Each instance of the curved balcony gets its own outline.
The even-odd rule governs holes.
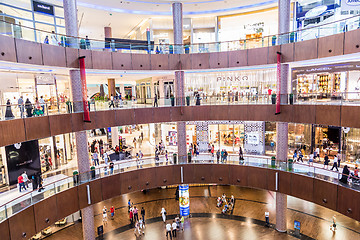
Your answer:
[[[0,60],[20,63],[71,68],[78,68],[78,56],[86,56],[86,68],[93,69],[120,70],[174,70],[207,69],[228,68],[269,64],[277,63],[277,52],[281,52],[283,63],[351,54],[360,52],[360,35],[359,24],[352,24],[352,30],[344,32],[339,26],[359,17],[355,16],[350,18],[322,25],[317,27],[305,29],[280,35],[267,36],[257,39],[246,39],[228,42],[222,42],[201,44],[196,44],[189,46],[124,44],[118,46],[119,51],[108,42],[101,40],[90,40],[90,50],[85,43],[85,39],[73,38],[63,35],[58,35],[60,46],[38,43],[30,39],[22,39],[11,36],[1,35]],[[179,48],[185,54],[172,54],[171,49]],[[317,32],[309,37],[304,38],[308,33]],[[159,47],[166,50],[160,52],[155,51]],[[41,31],[42,36],[51,33]],[[3,22],[11,27],[13,23]],[[329,27],[335,29],[329,34]],[[30,27],[30,31],[39,31]],[[15,26],[21,28],[29,28],[24,26]]]
[[[255,188],[278,192],[300,198],[320,205],[338,212],[356,220],[360,220],[360,206],[356,203],[360,196],[359,186],[339,183],[340,174],[315,167],[299,164],[289,164],[285,162],[273,162],[267,157],[245,156],[245,161],[239,162],[237,156],[231,156],[227,162],[222,164],[215,164],[213,158],[209,156],[201,161],[192,158],[190,163],[177,165],[170,161],[168,166],[165,160],[145,159],[141,162],[135,161],[129,161],[116,164],[112,172],[107,168],[99,168],[90,172],[66,178],[54,183],[44,186],[43,192],[34,191],[20,197],[0,207],[2,239],[22,239],[25,233],[27,238],[59,220],[87,206],[127,193],[164,186],[182,184],[210,184],[233,185]]]
[[[96,104],[90,104],[90,123],[83,121],[83,112],[67,113],[73,111],[67,107],[75,104],[63,104],[64,106],[54,111],[45,109],[45,116],[22,118],[0,121],[0,146],[4,146],[20,142],[44,138],[61,134],[93,129],[127,125],[166,122],[191,121],[224,120],[291,122],[298,123],[318,124],[359,128],[360,124],[357,117],[360,116],[360,108],[352,102],[349,104],[340,104],[336,103],[335,105],[319,103],[320,104],[290,104],[281,106],[281,114],[275,115],[275,105],[271,104],[270,96],[268,96],[262,100],[247,101],[241,102],[221,102],[214,100],[202,101],[202,105],[188,106],[170,106],[166,105],[159,107],[143,104],[135,104],[131,101],[127,104],[117,108],[113,108],[109,109],[108,103]],[[18,106],[14,106],[12,110],[17,111],[17,117],[20,115]]]

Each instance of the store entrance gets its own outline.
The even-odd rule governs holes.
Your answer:
[[[324,157],[326,153],[329,157],[332,157],[338,154],[339,150],[341,135],[341,128],[339,127],[330,126],[328,127],[316,126],[315,129],[315,149],[319,148],[320,157]]]

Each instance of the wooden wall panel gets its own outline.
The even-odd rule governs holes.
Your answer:
[[[222,107],[224,106],[218,105],[211,105],[209,109],[208,107],[208,119],[215,120],[225,120],[223,119],[229,120],[233,120],[237,119],[240,120],[245,116],[243,115],[247,115],[247,111],[245,106],[241,106],[240,109],[236,109],[232,107],[234,106],[230,106],[227,108]]]
[[[139,176],[141,176],[141,178],[139,178],[139,187],[141,190],[146,189],[151,189],[157,187],[156,168],[146,168],[148,169],[144,169],[136,170],[139,172]]]
[[[66,60],[66,67],[71,68],[79,68],[79,50],[77,49],[67,47],[65,48]],[[87,60],[86,58],[85,62]]]
[[[132,58],[132,69],[135,70],[149,70],[151,69],[150,60],[150,54],[131,54]]]
[[[230,180],[229,179],[230,166],[226,164],[222,165],[214,165],[212,164],[213,167],[212,168],[211,182],[213,183],[222,184],[229,184]]]
[[[135,109],[125,109],[121,110],[114,110],[115,112],[115,120],[116,118],[115,124],[116,126],[131,125],[135,123]]]
[[[88,203],[87,189],[87,185],[89,185],[90,189],[90,196],[91,204],[95,204],[102,201],[102,191],[101,187],[102,187],[101,183],[101,179],[97,179],[84,184],[78,186],[78,191],[79,205],[80,209],[84,208],[90,205]]]
[[[151,54],[151,70],[168,70],[169,68],[169,55],[171,54]]]
[[[248,169],[248,186],[251,187],[263,189],[267,189],[267,169],[263,168],[253,167],[247,167]]]
[[[278,191],[285,194],[291,194],[291,177],[292,173],[280,171],[278,173]]]
[[[61,219],[68,216],[73,213],[79,210],[78,190],[77,187],[74,187],[59,193],[54,196],[56,196],[57,208],[58,210],[57,215],[58,219]]]
[[[212,181],[215,180],[212,178],[213,172],[213,165],[211,164],[194,164],[194,174],[193,178],[194,183],[216,183]]]
[[[281,55],[282,53],[281,60],[283,62],[290,62],[294,61],[294,48],[295,44],[293,43],[287,43],[289,44],[285,44],[281,45]]]
[[[360,52],[360,31],[358,28],[357,30],[349,31],[345,32],[344,43],[344,54],[350,54]]]
[[[227,116],[221,114],[222,117],[223,115],[224,120],[247,120],[248,118],[248,114],[249,108],[251,109],[251,105],[250,108],[248,105],[240,105],[236,106],[234,105],[229,105],[228,108],[228,112]],[[220,105],[219,107],[221,107]]]
[[[9,220],[4,220],[4,221],[0,223],[0,227],[1,239],[4,240],[10,240],[9,222]]]
[[[229,176],[230,179],[229,180],[230,184],[241,186],[248,186],[248,174],[247,167],[243,166],[238,166],[236,167],[230,167]]]
[[[359,221],[360,219],[360,207],[359,202],[360,196],[360,192],[356,191],[353,190],[339,185],[338,188],[337,209],[337,211],[351,218],[355,219]]]
[[[276,188],[276,173],[280,172],[279,171],[271,169],[268,169],[267,174],[267,189],[271,191],[277,191]]]
[[[22,142],[26,141],[25,130],[24,120],[22,119],[16,119],[12,120],[0,121],[0,131],[1,129],[0,140],[1,146],[4,146],[20,142]]]
[[[209,69],[210,67],[210,62],[209,64],[210,57],[210,53],[194,53],[196,54],[191,54],[191,69]]]
[[[293,122],[294,120],[293,106],[289,105],[282,105],[280,110],[281,112],[281,114],[275,115],[274,113],[274,121],[281,122]],[[270,109],[273,110],[273,109],[274,108]]]
[[[164,122],[171,122],[171,107],[162,107],[160,108],[153,108],[153,121],[157,123]]]
[[[68,133],[72,132],[72,119],[71,114],[60,114],[58,115],[53,115],[49,116],[49,120],[50,130],[52,136],[61,134]]]
[[[16,52],[15,45],[15,40],[14,38],[2,35],[0,35],[0,61],[4,61],[17,62]]]
[[[228,52],[211,52],[209,56],[209,61],[210,67],[211,69],[222,68],[228,68],[229,65],[228,60]]]
[[[179,68],[180,70],[185,69],[192,69],[192,58],[190,54],[180,54],[180,64]]]
[[[168,62],[169,60],[168,69],[171,70],[180,70],[180,64],[181,66],[180,59],[180,54],[169,54]]]
[[[341,126],[345,126],[349,127],[360,128],[360,123],[359,119],[360,113],[360,108],[357,106],[350,106],[342,105],[341,108]]]
[[[93,69],[93,65],[92,54],[93,51],[83,49],[79,49],[79,57],[83,57],[84,55],[85,59],[85,68],[88,69]]]
[[[120,176],[119,174],[115,174],[115,175],[107,177],[108,178],[102,178],[101,181],[102,195],[103,195],[102,199],[105,200],[110,199],[117,196],[121,194],[121,187]]]
[[[295,44],[294,60],[297,61],[299,61],[311,59],[316,59],[318,56],[318,39],[311,39],[313,40],[309,40],[297,42]]]
[[[316,119],[316,106],[314,105],[299,105],[295,104],[297,105],[292,105],[293,111],[292,110],[293,116],[293,121],[297,123],[315,123]]]
[[[314,195],[313,202],[336,211],[337,203],[337,185],[332,183],[317,179],[314,179],[314,183],[313,194]]]
[[[264,47],[262,48],[257,48],[249,49],[248,52],[248,64],[249,66],[258,65],[262,65],[267,64],[268,58],[268,53],[269,49],[268,47]]]
[[[115,111],[112,111],[107,110],[103,111],[97,111],[96,114],[96,128],[104,128],[116,126],[115,123],[116,122]]]
[[[292,174],[291,177],[291,195],[308,201],[313,201],[313,194],[314,178],[303,175],[296,174]]]
[[[319,124],[331,125],[335,126],[339,126],[341,125],[340,116],[341,118],[340,110],[340,106],[336,105],[331,105],[333,106],[327,105],[316,105],[316,123]]]
[[[10,234],[11,240],[19,240],[28,239],[35,235],[36,231],[34,217],[34,210],[33,206],[31,206],[26,209],[20,212],[9,218],[9,224]]]
[[[112,69],[115,70],[132,70],[132,63],[131,54],[126,53],[112,52]]]
[[[65,48],[63,47],[46,44],[41,44],[42,49],[42,53],[43,63],[45,66],[49,66],[66,67],[66,61]]]
[[[250,105],[250,107],[248,107],[248,118],[249,120],[258,121],[264,121],[265,118],[267,122],[268,121],[275,121],[275,105]]]
[[[194,183],[194,165],[192,164],[185,164],[180,166],[183,167],[184,182],[183,183],[185,184]]]
[[[38,117],[26,118],[24,119],[26,134],[26,139],[29,140],[45,138],[49,136],[50,136],[50,127],[49,118],[50,117],[47,116],[43,117]]]
[[[235,51],[229,51],[228,55],[229,67],[236,67],[247,66],[248,64],[248,50],[239,50]]]
[[[150,120],[153,121],[153,108],[147,108],[143,109],[136,109],[134,110],[135,114],[135,122],[138,124],[146,123]]]
[[[20,39],[15,39],[17,60],[19,64],[20,63],[31,64],[39,65],[43,65],[43,62],[41,48],[41,44],[39,43],[24,40]]]
[[[122,174],[120,174],[121,192],[122,193],[133,192],[141,190],[140,186],[136,183],[139,181],[140,175],[139,177],[139,172],[135,170],[131,171],[125,172]]]
[[[57,208],[56,195],[41,201],[34,205],[34,212],[35,220],[36,232],[39,232],[49,226],[53,224],[58,220],[57,213]]]
[[[330,35],[332,36],[323,37],[319,38],[318,43],[319,44],[318,49],[318,56],[319,58],[344,55],[343,54],[344,38],[344,33],[339,33],[341,34]]]
[[[183,117],[183,115],[181,113],[181,107],[170,107],[171,121],[173,122],[180,121]],[[183,111],[187,111],[185,110],[191,107],[182,107]]]
[[[268,49],[269,53],[268,51],[268,59],[267,63],[269,64],[273,64],[277,63],[277,52],[281,52],[281,47],[280,45],[276,45],[274,46],[270,46]]]
[[[174,177],[174,167],[172,166],[164,166],[160,167],[156,167],[155,169],[156,181],[156,186],[163,186],[175,184]],[[170,160],[172,157],[173,156],[169,156]]]
[[[105,69],[112,70],[112,57],[111,52],[105,51],[92,51],[92,57],[93,69]]]

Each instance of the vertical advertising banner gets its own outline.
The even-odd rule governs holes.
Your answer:
[[[34,140],[32,141],[24,142],[6,146],[5,148],[7,165],[9,180],[9,185],[17,184],[17,180],[18,176],[22,174],[25,170],[30,180],[33,175],[41,172],[40,156],[38,140]]]
[[[280,114],[280,110],[281,94],[281,53],[279,52],[277,52],[277,87],[276,104],[276,110],[275,114]]]
[[[190,209],[189,207],[190,203],[189,196],[189,185],[179,185],[179,201],[180,211],[180,215],[185,217],[190,215]]]
[[[83,56],[81,57],[79,57],[80,75],[82,84],[82,91],[83,95],[82,97],[84,113],[84,122],[91,122],[90,119],[88,102],[87,101],[87,91],[86,76],[85,61],[85,57]]]

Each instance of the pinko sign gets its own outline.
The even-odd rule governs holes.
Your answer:
[[[341,0],[341,10],[344,11],[356,10],[360,10],[360,0]]]

